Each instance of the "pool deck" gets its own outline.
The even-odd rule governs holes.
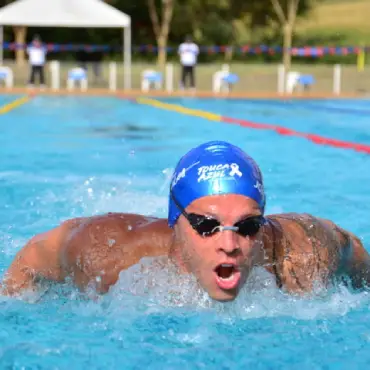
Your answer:
[[[186,97],[209,98],[215,98],[250,99],[328,99],[353,99],[365,97],[365,94],[341,94],[339,95],[327,93],[318,93],[308,92],[289,94],[281,94],[274,92],[248,92],[244,93],[236,92],[231,92],[227,94],[223,93],[216,94],[211,91],[198,91],[194,92],[184,91],[175,91],[170,93],[165,91],[153,90],[146,93],[140,90],[123,90],[111,91],[107,89],[89,89],[86,91],[61,89],[56,91],[49,89],[42,90],[35,88],[36,89],[24,88],[11,88],[13,89],[0,88],[0,94],[5,95],[27,95],[31,97],[36,95],[49,96],[112,96],[124,98],[135,98],[144,96],[157,97]]]

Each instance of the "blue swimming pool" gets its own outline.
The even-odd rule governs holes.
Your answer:
[[[263,170],[267,193],[267,213],[288,212],[308,212],[330,219],[361,236],[366,246],[370,248],[369,208],[370,156],[359,152],[317,145],[303,138],[278,135],[275,131],[255,130],[178,113],[118,98],[44,97],[40,96],[0,117],[0,186],[0,244],[1,248],[0,267],[2,274],[26,240],[36,233],[49,229],[68,218],[112,211],[135,212],[166,217],[169,178],[178,158],[190,148],[206,140],[223,139],[239,145],[257,160]],[[0,297],[0,369],[178,369],[333,369],[364,368],[370,362],[370,296],[368,292],[354,293],[343,288],[314,299],[299,299],[286,296],[268,283],[270,277],[259,270],[235,302],[224,304],[211,303],[201,292],[193,292],[191,283],[163,273],[148,277],[136,266],[122,274],[116,286],[104,297],[88,299],[67,285],[50,288],[36,304]],[[166,102],[236,118],[288,127],[298,131],[370,145],[369,100],[256,101],[174,98]],[[0,96],[0,105],[8,103],[16,97]],[[149,278],[154,287],[150,293],[144,293]]]

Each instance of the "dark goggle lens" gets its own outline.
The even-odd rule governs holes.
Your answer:
[[[193,228],[197,231],[199,235],[204,236],[209,236],[219,231],[220,222],[216,219],[204,216],[193,214],[189,214],[188,217],[190,223]]]
[[[252,236],[256,235],[263,224],[265,219],[261,216],[256,216],[258,217],[253,217],[247,218],[236,223],[235,226],[239,228],[237,232],[241,235],[246,237],[248,236]]]

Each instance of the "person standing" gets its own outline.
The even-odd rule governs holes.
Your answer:
[[[35,36],[32,41],[31,45],[27,49],[27,53],[29,57],[29,61],[31,68],[31,72],[29,80],[29,87],[33,87],[35,83],[36,75],[38,75],[40,85],[42,88],[45,87],[45,83],[44,68],[46,60],[47,48],[43,45],[39,36]]]
[[[197,63],[197,58],[199,53],[199,49],[198,45],[193,42],[191,36],[187,36],[184,43],[180,44],[178,51],[180,58],[180,63],[182,67],[181,82],[180,86],[183,90],[186,86],[187,79],[189,78],[190,82],[190,88],[195,91],[195,67]]]

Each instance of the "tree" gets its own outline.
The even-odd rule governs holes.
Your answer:
[[[293,41],[293,33],[298,11],[300,0],[271,0],[272,6],[275,11],[279,21],[282,27],[283,33],[283,63],[286,70],[290,70],[291,60],[291,49]]]
[[[24,45],[26,44],[27,28],[28,27],[22,26],[13,26],[14,39],[15,43],[19,44]],[[17,64],[20,65],[24,63],[26,59],[25,56],[25,50],[24,48],[20,48],[15,51],[16,61]],[[12,0],[1,0],[0,2],[0,6],[2,7],[7,5],[14,1]]]
[[[166,62],[167,56],[167,50],[168,38],[169,32],[174,10],[175,0],[161,0],[161,4],[159,7],[160,11],[158,13],[158,9],[156,5],[155,0],[147,0],[148,3],[149,13],[152,23],[155,36],[157,42],[158,52],[158,64],[163,67]]]
[[[270,9],[267,9],[271,14],[271,5],[268,0],[262,0],[265,3],[260,6],[261,0],[204,0],[177,0],[174,15],[171,38],[183,39],[186,34],[192,34],[197,43],[204,45],[231,45],[240,45],[251,41],[252,31],[252,22],[261,26],[267,23],[266,11],[266,1]],[[225,48],[225,57],[228,62],[232,57],[232,52],[233,48]],[[261,8],[260,12],[264,17],[254,18],[255,8]]]

